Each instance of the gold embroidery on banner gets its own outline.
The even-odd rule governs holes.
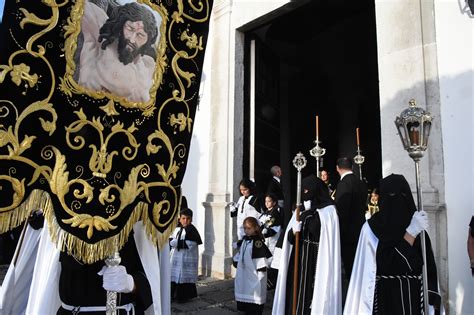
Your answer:
[[[18,9],[24,16],[20,23],[20,27],[30,24],[40,30],[27,39],[27,43],[17,43],[20,48],[9,56],[8,65],[0,65],[0,85],[9,79],[17,86],[24,86],[25,94],[39,88],[48,95],[44,98],[23,106],[21,112],[13,100],[0,100],[0,119],[5,113],[14,117],[12,125],[5,124],[0,120],[0,149],[4,148],[9,154],[0,154],[0,159],[18,162],[33,169],[31,178],[17,178],[14,172],[7,175],[0,174],[0,180],[3,186],[7,185],[13,191],[10,205],[0,208],[0,233],[16,226],[26,219],[30,209],[40,206],[44,209],[51,236],[62,251],[67,251],[86,263],[91,263],[104,258],[123,246],[134,224],[139,220],[143,221],[148,235],[159,246],[166,244],[168,237],[173,230],[179,205],[179,187],[171,183],[177,178],[187,152],[186,145],[175,141],[169,131],[191,133],[193,120],[188,102],[197,95],[188,92],[200,70],[193,58],[203,51],[203,37],[193,32],[192,25],[177,28],[190,21],[201,23],[208,21],[210,12],[209,2],[187,0],[189,10],[185,10],[183,0],[177,0],[178,9],[170,15],[163,4],[156,4],[149,0],[136,1],[150,8],[162,17],[156,49],[157,54],[150,92],[150,100],[146,102],[134,102],[106,91],[89,91],[72,79],[77,66],[74,62],[74,55],[77,49],[77,38],[81,31],[81,19],[84,13],[84,0],[57,2],[53,0],[42,0],[41,4],[50,10],[49,18],[41,18],[24,8]],[[39,138],[54,134],[57,129],[58,116],[55,107],[65,104],[52,104],[51,98],[57,90],[68,96],[78,109],[75,114],[78,118],[67,125],[65,143],[74,151],[90,149],[88,165],[68,165],[67,156],[52,144],[44,143],[41,152],[42,161],[29,159],[26,154]],[[52,203],[48,194],[40,190],[33,190],[26,202],[26,188],[39,180],[47,183],[52,194],[56,196],[62,208],[70,217],[60,222],[84,231],[89,240],[99,231],[112,231],[118,229],[114,222],[142,194],[142,200],[135,205],[124,227],[115,235],[91,244],[61,229],[55,217]],[[58,26],[59,8],[71,4],[68,18],[63,27],[65,40],[64,53],[66,65],[65,74],[61,77],[63,69],[57,70],[51,65],[48,45],[38,45],[37,41]],[[146,133],[146,141],[138,142],[136,138],[137,122],[125,126],[120,115],[126,115],[128,110],[141,111],[142,117],[152,117],[157,125]],[[120,184],[107,182],[114,170],[114,162],[117,158],[133,163],[131,169],[125,171],[126,180]],[[93,176],[103,181],[104,187],[98,188],[87,179],[71,176],[72,167],[81,168],[84,174],[88,169]],[[141,148],[149,156],[161,154],[153,167],[135,159],[141,142],[147,145]],[[24,122],[27,117],[30,124],[36,118],[45,134],[39,135],[28,134]],[[82,108],[96,103],[104,113],[104,117],[87,117]],[[103,216],[84,213],[93,200],[104,207]],[[127,140],[121,150],[112,150],[109,142],[117,140],[118,135],[122,135],[120,141]],[[153,187],[167,190],[160,198],[149,198]],[[161,97],[159,87],[166,83],[172,94]],[[86,127],[91,127],[95,131],[85,137],[79,132]],[[36,72],[34,64],[44,63],[46,71]],[[169,82],[163,82],[163,75],[167,67],[171,68],[168,77]],[[27,55],[32,61],[17,62],[17,57]],[[168,105],[179,109],[170,114],[164,110]],[[144,182],[151,174],[159,178],[153,182]],[[155,104],[157,92],[162,102]],[[203,15],[198,18],[191,16],[191,12]],[[156,227],[166,228],[165,232],[159,232]],[[41,16],[46,16],[43,9]]]
[[[82,149],[86,142],[85,137],[78,136],[74,137],[74,142],[78,143],[77,145],[70,142],[71,133],[77,133],[86,125],[94,128],[98,132],[100,144],[99,143],[99,148],[94,144],[90,144],[89,147],[92,151],[91,157],[89,161],[89,167],[94,176],[105,178],[112,168],[113,164],[113,157],[119,154],[117,151],[108,152],[107,149],[109,143],[113,137],[119,134],[125,134],[129,142],[130,146],[123,146],[122,151],[122,157],[127,160],[130,161],[136,157],[138,148],[140,146],[132,133],[138,129],[133,124],[126,129],[122,128],[124,127],[122,123],[118,122],[111,128],[111,132],[106,136],[104,136],[104,126],[102,123],[100,118],[92,118],[92,121],[88,120],[81,107],[79,111],[73,112],[80,118],[66,128],[67,144],[72,148],[76,150]]]

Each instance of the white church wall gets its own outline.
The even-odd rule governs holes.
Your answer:
[[[204,76],[200,91],[201,101],[196,115],[187,168],[182,185],[183,193],[187,198],[189,207],[195,211],[194,221],[205,243],[199,250],[203,254],[200,260],[202,273],[217,277],[230,277],[230,259],[232,252],[231,242],[233,229],[226,205],[237,197],[233,195],[238,191],[234,186],[240,179],[241,165],[234,166],[235,157],[243,154],[234,150],[237,146],[233,140],[242,141],[242,126],[234,125],[236,108],[243,106],[242,98],[238,97],[243,86],[243,76],[237,74],[243,73],[242,55],[242,35],[237,28],[279,7],[289,1],[261,0],[239,0],[233,1],[215,0],[211,18],[209,36],[204,65]],[[239,108],[236,112],[243,112]]]
[[[474,85],[474,18],[461,11],[466,8],[464,0],[435,0],[436,36],[437,40],[441,111],[441,119],[443,138],[445,186],[445,196],[447,211],[447,221],[449,296],[449,304],[450,314],[474,314],[474,279],[471,275],[466,247],[467,234],[469,221],[474,212],[474,189],[472,177],[474,177],[473,156],[474,131],[473,127]]]
[[[443,148],[439,93],[440,94],[436,44],[434,10],[434,1],[420,1],[402,0],[398,1],[376,0],[376,18],[381,118],[383,177],[393,173],[403,174],[407,179],[416,198],[416,187],[414,162],[403,148],[394,123],[395,118],[408,106],[408,101],[412,98],[416,100],[418,106],[432,113],[435,118],[431,132],[429,148],[420,162],[423,207],[428,213],[430,224],[428,232],[432,241],[435,258],[437,262],[440,286],[443,296],[448,296],[448,260],[446,232],[446,211],[444,201]]]

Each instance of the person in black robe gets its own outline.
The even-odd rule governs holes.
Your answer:
[[[80,262],[72,256],[64,252],[60,252],[60,257],[61,271],[59,281],[59,291],[62,305],[56,314],[60,315],[71,314],[103,315],[106,311],[91,312],[85,310],[87,306],[106,306],[106,291],[103,287],[113,286],[116,291],[124,291],[118,293],[117,302],[117,307],[129,304],[134,304],[135,314],[144,314],[144,311],[153,303],[151,289],[139,257],[132,231],[129,236],[128,240],[119,252],[121,259],[121,267],[126,269],[124,274],[122,268],[116,269],[103,277],[98,273],[104,273],[105,261],[99,261],[92,264],[84,264]],[[133,288],[127,294],[128,289],[119,289],[130,285],[124,283],[131,279],[127,276],[131,276],[133,280],[132,284]],[[125,310],[119,309],[116,314],[128,314]],[[69,310],[71,305],[75,309]]]
[[[422,274],[423,261],[422,257],[420,232],[427,228],[428,223],[425,211],[417,211],[409,185],[405,178],[401,175],[392,174],[381,180],[380,186],[379,212],[375,213],[368,221],[369,226],[379,241],[376,253],[376,261],[377,269],[373,308],[373,314],[422,314],[423,305]],[[436,265],[429,237],[425,232],[428,279],[429,303],[438,313],[440,310],[441,298],[439,294]]]
[[[299,255],[297,304],[296,311],[297,314],[310,314],[310,309],[313,298],[313,292],[316,268],[316,264],[318,255],[321,226],[321,220],[317,209],[321,209],[330,205],[334,205],[334,202],[330,196],[328,186],[320,179],[314,175],[309,175],[303,179],[301,185],[303,201],[310,201],[310,208],[300,213],[301,229],[299,243]],[[286,310],[285,314],[291,314],[293,303],[293,281],[295,246],[293,246],[288,267],[286,298],[285,306]],[[288,240],[291,244],[295,244],[295,236],[291,228],[288,233]]]
[[[363,182],[352,173],[352,161],[346,157],[338,158],[336,167],[337,171],[341,177],[341,179],[337,186],[335,194],[335,201],[337,208],[339,218],[341,239],[341,253],[345,276],[346,280],[349,281],[351,274],[360,231],[366,220],[365,215],[367,195],[367,185]]]
[[[9,264],[12,259],[23,228],[23,225],[19,225],[19,226],[11,230],[4,233],[0,234],[0,264]]]

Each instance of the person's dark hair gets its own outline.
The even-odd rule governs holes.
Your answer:
[[[143,46],[139,48],[139,53],[142,55],[148,55],[155,59],[156,57],[156,51],[153,46],[158,36],[158,30],[155,17],[152,12],[143,5],[132,2],[117,7],[113,9],[111,15],[100,29],[98,41],[102,43],[100,48],[104,49],[115,41],[119,39],[123,32],[123,27],[126,21],[136,22],[138,21],[142,21],[144,25],[144,29],[148,36],[148,40]]]
[[[336,165],[341,169],[345,169],[352,170],[352,160],[346,157],[342,157],[338,159],[337,160]]]
[[[253,195],[255,194],[256,187],[254,182],[251,180],[247,178],[245,178],[241,180],[239,184],[239,187],[242,186],[249,189],[250,190],[250,194]]]
[[[278,202],[278,199],[274,193],[268,193],[264,196],[265,198],[268,197],[272,199],[272,201],[277,202]]]
[[[252,217],[246,217],[243,222],[243,225],[247,224],[253,227],[256,231],[258,236],[263,239],[264,238],[261,232],[260,225],[256,218]]]
[[[192,218],[193,216],[193,212],[192,210],[188,208],[185,208],[180,211],[180,216],[186,216]]]

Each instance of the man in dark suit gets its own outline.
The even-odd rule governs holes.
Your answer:
[[[282,172],[280,167],[278,165],[274,165],[270,170],[271,173],[273,177],[272,178],[267,188],[266,194],[272,194],[276,196],[278,200],[278,205],[282,210],[284,206],[284,196],[281,181]]]
[[[352,171],[352,160],[346,157],[337,159],[336,169],[340,176],[340,180],[337,186],[335,196],[335,200],[339,217],[341,240],[341,255],[347,280],[349,280],[351,273],[360,232],[361,228],[365,221],[365,210],[367,195],[367,189],[366,184],[356,177]]]

